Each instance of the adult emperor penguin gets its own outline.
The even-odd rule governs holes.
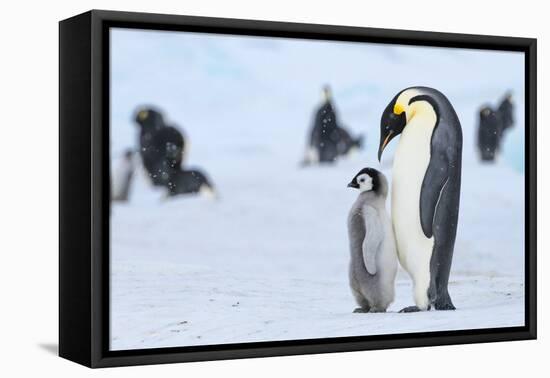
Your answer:
[[[323,100],[322,104],[316,111],[314,119],[313,126],[311,130],[305,159],[303,163],[305,165],[312,163],[334,163],[338,155],[338,148],[337,146],[339,138],[337,116],[336,112],[332,103],[332,93],[329,86],[323,86]]]
[[[501,139],[501,135],[503,128],[503,122],[499,112],[496,112],[488,106],[483,106],[479,113],[479,117],[477,139],[478,150],[480,155],[481,160],[487,162],[494,161],[500,146]]]
[[[371,168],[363,168],[347,186],[360,190],[360,194],[351,209],[348,218],[348,229],[351,257],[349,272],[350,287],[359,307],[353,312],[385,312],[387,308],[394,300],[394,284],[397,271],[397,260],[394,236],[390,219],[386,211],[385,205],[388,189],[387,178],[380,172]]]
[[[399,92],[388,105],[381,118],[381,132],[378,156],[379,161],[386,145],[399,134],[402,134],[394,156],[392,179],[392,219],[396,240],[399,261],[413,279],[415,306],[406,307],[401,312],[410,312],[430,309],[432,304],[438,310],[451,310],[455,309],[448,291],[448,283],[457,228],[461,181],[462,131],[458,117],[449,100],[439,91],[426,87],[411,87]]]
[[[186,146],[185,139],[182,133],[177,127],[170,126],[165,123],[163,116],[160,112],[152,108],[142,108],[137,112],[135,120],[140,129],[139,141],[140,153],[143,164],[154,186],[166,186],[169,178],[174,171],[178,170],[182,163],[184,157]]]
[[[515,121],[514,118],[514,106],[512,94],[511,92],[507,92],[498,107],[498,111],[502,119],[503,132],[504,131],[509,128],[513,127]]]

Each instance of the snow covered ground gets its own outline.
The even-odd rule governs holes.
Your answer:
[[[164,200],[162,192],[152,189],[142,171],[137,174],[129,204],[113,206],[111,225],[111,346],[112,350],[213,344],[517,326],[524,324],[524,176],[521,169],[523,150],[523,57],[516,53],[490,52],[244,38],[218,38],[171,33],[117,30],[113,35],[111,145],[114,160],[127,147],[135,146],[137,131],[130,118],[137,105],[154,104],[165,110],[169,119],[179,124],[190,138],[189,165],[203,168],[218,187],[220,198],[184,197]],[[391,158],[397,139],[385,153],[382,166],[376,160],[380,112],[399,89],[416,84],[433,86],[445,92],[457,109],[464,131],[464,162],[460,219],[449,291],[457,308],[455,312],[396,313],[402,307],[413,304],[411,283],[405,271],[398,272],[396,300],[386,314],[352,314],[355,305],[347,283],[348,250],[346,216],[358,192],[345,187],[358,170],[368,165],[383,170],[391,180]],[[306,136],[321,85],[331,83],[341,120],[353,130],[367,135],[367,146],[362,152],[333,166],[299,168]],[[508,88],[514,91],[518,111],[516,128],[508,135],[503,155],[495,165],[478,164],[473,146],[477,108],[485,102],[495,102]]]

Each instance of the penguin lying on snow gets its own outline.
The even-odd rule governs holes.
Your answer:
[[[355,150],[361,150],[363,143],[363,138],[362,134],[357,137],[352,137],[348,131],[343,127],[338,127],[337,131],[338,135],[337,152],[338,156],[345,156],[351,153]]]
[[[161,113],[151,108],[146,108],[138,112],[135,120],[140,128],[140,134],[139,141],[141,158],[144,166],[148,173],[154,186],[165,186],[172,171],[177,170],[182,163],[185,149],[185,140],[181,132],[174,127],[166,125]]]
[[[111,197],[112,201],[127,202],[129,198],[129,194],[134,172],[135,168],[134,157],[134,152],[131,150],[127,150],[116,166],[113,169],[111,184]]]
[[[313,126],[310,135],[305,160],[304,158],[303,165],[315,163],[333,163],[338,157],[348,155],[351,151],[362,147],[362,136],[354,137],[342,126],[337,122],[337,115],[332,103],[332,96],[329,86],[323,87],[323,103],[316,113]]]
[[[210,181],[203,172],[196,170],[188,170],[178,169],[172,173],[167,183],[168,193],[169,196],[173,196],[183,194],[200,194],[215,195],[214,188]]]
[[[352,207],[348,217],[348,228],[351,256],[349,272],[350,287],[359,307],[353,312],[385,312],[394,299],[394,284],[397,271],[397,259],[392,225],[385,208],[388,186],[385,176],[380,172],[371,168],[365,168],[358,173],[347,186],[358,189],[360,193]]]
[[[482,161],[493,161],[495,158],[500,146],[502,127],[502,120],[499,112],[496,112],[487,105],[480,110],[479,119],[477,145]]]
[[[458,220],[461,180],[462,144],[462,131],[459,119],[449,100],[440,92],[434,89],[425,87],[413,87],[401,91],[392,100],[382,114],[380,141],[378,156],[379,161],[385,147],[394,137],[401,134],[393,162],[392,183],[392,219],[399,260],[401,264],[413,280],[415,306],[404,308],[403,312],[427,310],[434,304],[436,310],[451,310],[455,309],[448,291],[448,285]]]

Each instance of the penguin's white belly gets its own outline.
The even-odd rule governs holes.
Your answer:
[[[420,220],[420,197],[423,180],[430,160],[430,150],[431,138],[435,122],[427,117],[410,120],[401,135],[394,159],[392,181],[392,217],[399,259],[400,263],[412,277],[416,288],[421,292],[429,286],[430,276],[429,266],[433,248],[433,238],[427,238],[423,233]]]

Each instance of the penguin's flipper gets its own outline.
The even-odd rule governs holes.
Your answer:
[[[449,160],[445,153],[438,153],[432,150],[430,161],[423,180],[420,197],[420,219],[423,232],[427,238],[431,238],[433,235],[433,222],[439,200],[448,180],[448,174]]]
[[[369,207],[368,207],[363,211],[365,222],[365,238],[362,244],[363,259],[367,272],[374,276],[377,272],[377,263],[376,265],[377,254],[380,249],[383,238],[383,230],[379,221],[377,221],[378,217],[377,211]]]

